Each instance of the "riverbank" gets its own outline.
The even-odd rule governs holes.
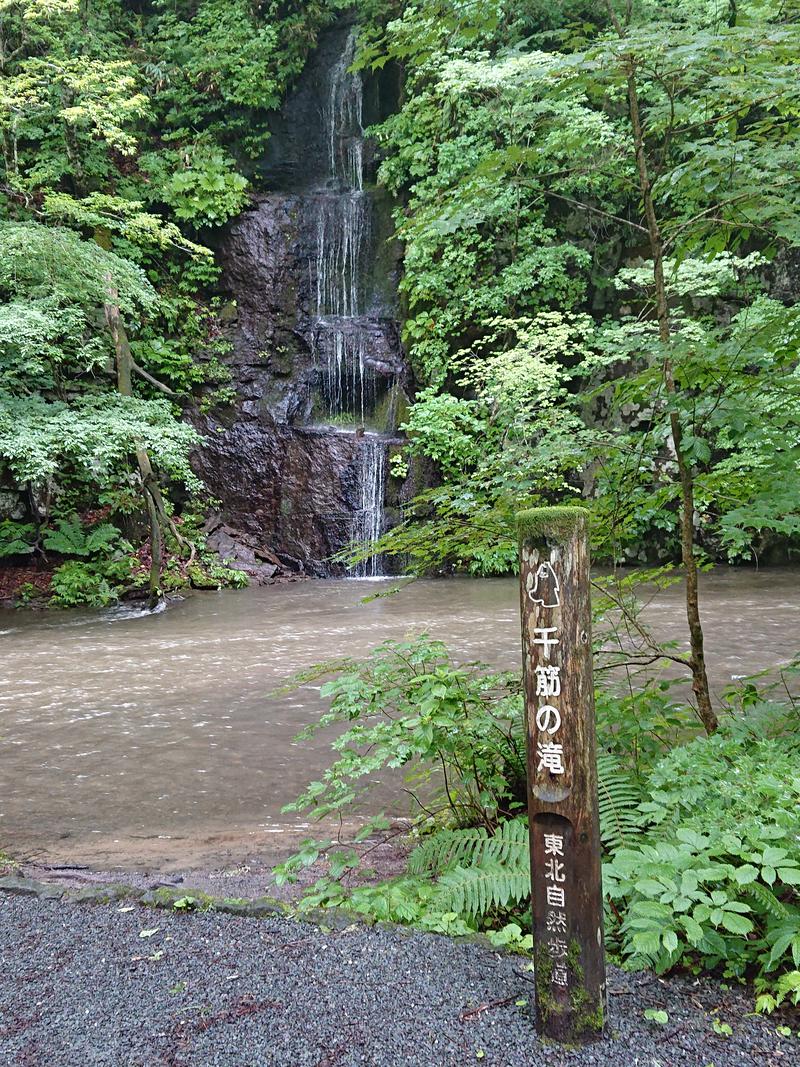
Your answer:
[[[0,1062],[31,1067],[244,1067],[373,1067],[460,1067],[472,1063],[510,1067],[730,1067],[790,1067],[800,1062],[798,1040],[777,1034],[776,1021],[750,1015],[752,1001],[744,991],[726,989],[711,980],[670,979],[609,969],[610,1038],[583,1049],[563,1049],[538,1042],[532,1024],[533,977],[526,959],[501,952],[480,940],[467,943],[398,928],[369,928],[350,922],[328,930],[282,917],[252,918],[215,912],[187,915],[121,900],[101,906],[2,893],[0,897]],[[648,1008],[668,1013],[665,1025],[644,1019]]]
[[[13,857],[0,852],[0,883],[4,877],[18,878],[51,888],[53,893],[100,890],[108,884],[123,884],[138,892],[153,892],[163,889],[202,893],[214,898],[235,898],[254,899],[266,896],[286,902],[296,901],[318,879],[328,875],[328,864],[324,856],[298,872],[296,882],[276,885],[273,865],[299,847],[299,840],[293,842],[285,855],[258,853],[248,849],[248,840],[234,837],[227,842],[227,848],[207,857],[206,862],[187,865],[170,863],[163,852],[154,849],[147,860],[135,866],[130,862],[116,866],[77,862],[66,854],[63,863],[55,860],[45,863],[30,861],[18,855]],[[371,884],[405,873],[408,855],[414,843],[408,841],[405,827],[396,825],[383,838],[358,841],[342,838],[342,844],[353,848],[362,855],[369,854],[369,870],[351,873],[348,885]]]

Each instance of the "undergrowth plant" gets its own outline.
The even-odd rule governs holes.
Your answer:
[[[798,713],[793,706],[766,699],[751,681],[729,697],[724,724],[712,738],[691,733],[692,714],[679,709],[657,682],[638,690],[604,689],[598,693],[598,781],[608,949],[624,966],[665,972],[679,966],[694,972],[715,971],[730,979],[756,981],[759,1011],[800,1001],[800,845],[797,830],[800,790]],[[531,879],[524,786],[522,699],[517,681],[478,664],[455,665],[443,644],[425,637],[383,644],[364,662],[328,663],[294,681],[310,681],[329,671],[336,675],[321,691],[332,698],[331,710],[302,736],[335,724],[348,724],[332,743],[338,758],[287,810],[337,817],[362,797],[379,772],[404,767],[407,790],[418,805],[409,830],[413,845],[404,875],[375,884],[358,884],[367,871],[357,848],[328,840],[309,842],[277,871],[278,882],[296,879],[299,870],[325,856],[329,871],[304,893],[300,908],[342,905],[373,918],[406,923],[449,934],[486,930],[496,943],[529,949]],[[355,844],[390,824],[381,816],[365,822]]]
[[[647,799],[639,809],[651,822],[634,847],[617,848],[604,866],[604,887],[610,901],[608,941],[631,967],[652,967],[660,973],[681,965],[695,972],[713,970],[731,978],[756,977],[760,1009],[769,1010],[784,1000],[800,1001],[800,843],[797,832],[797,814],[800,809],[799,740],[795,708],[762,703],[749,708],[746,715],[729,717],[716,735],[680,746],[657,763],[648,777]]]
[[[383,643],[363,662],[326,663],[295,679],[292,684],[303,684],[330,673],[336,674],[320,691],[332,699],[331,710],[300,734],[301,739],[340,722],[349,726],[331,742],[338,758],[285,811],[309,813],[320,819],[340,815],[362,799],[382,771],[403,767],[406,791],[416,804],[410,830],[419,843],[410,858],[408,876],[395,882],[389,890],[371,887],[347,888],[347,879],[360,862],[356,848],[334,847],[331,841],[310,841],[278,871],[278,880],[291,880],[326,851],[330,865],[329,878],[321,880],[306,898],[307,904],[342,903],[382,916],[449,929],[453,922],[490,926],[525,906],[530,894],[525,807],[525,762],[521,688],[518,677],[496,672],[481,664],[455,665],[443,643],[422,636],[408,641]],[[645,821],[637,806],[644,797],[638,777],[622,763],[613,745],[599,756],[601,833],[608,847],[626,844]],[[384,815],[366,821],[358,838],[363,840],[389,824]]]

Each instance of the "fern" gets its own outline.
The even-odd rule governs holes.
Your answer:
[[[86,549],[88,554],[93,555],[97,553],[104,553],[109,551],[114,548],[120,537],[120,531],[113,525],[109,523],[104,523],[93,528],[89,533],[86,539]]]
[[[767,969],[777,966],[783,956],[791,951],[792,962],[795,968],[800,968],[800,911],[793,909],[790,913],[787,908],[785,916],[777,925],[770,927],[768,937],[771,943],[771,952]]]
[[[86,536],[78,520],[75,518],[70,520],[58,519],[58,529],[48,530],[44,538],[44,547],[64,555],[72,555],[83,557],[89,555]]]
[[[408,869],[412,875],[438,874],[451,867],[460,864],[471,865],[480,862],[483,852],[483,846],[489,839],[487,831],[484,827],[464,829],[442,830],[434,833],[415,849],[409,858]]]
[[[416,876],[433,876],[437,881],[434,900],[438,908],[470,918],[480,919],[493,909],[525,902],[531,894],[528,822],[525,816],[502,822],[492,836],[483,828],[440,830],[414,849],[409,861],[409,873]],[[640,809],[643,793],[634,778],[624,770],[613,756],[601,754],[598,759],[599,801],[601,837],[606,848],[613,849],[624,844],[627,837],[639,834],[647,819]]]
[[[625,770],[614,756],[601,752],[597,758],[600,834],[603,844],[610,850],[625,846],[629,837],[635,837],[641,833],[647,822],[647,818],[639,808],[644,798],[641,787],[630,772]]]
[[[120,531],[112,524],[104,523],[86,533],[77,517],[68,520],[58,519],[58,528],[48,530],[44,539],[44,546],[60,554],[76,556],[83,558],[109,552],[120,538]]]
[[[36,530],[33,524],[22,524],[9,520],[4,520],[0,525],[0,558],[15,555],[31,554],[34,550],[32,542],[35,538]]]
[[[494,860],[485,859],[481,864],[468,867],[458,866],[442,875],[438,882],[434,899],[436,905],[444,911],[477,918],[485,916],[490,910],[520,903],[529,898],[531,890],[530,870],[526,853],[524,862],[519,862],[520,856],[514,855],[509,863],[502,864]]]
[[[479,919],[492,909],[522,902],[530,896],[530,875],[527,819],[521,817],[503,822],[492,836],[483,828],[477,828],[440,831],[416,848],[409,861],[409,872],[414,875],[430,874],[438,877],[434,898],[437,907],[444,911]]]
[[[788,909],[767,886],[760,882],[755,881],[741,887],[743,892],[755,900],[760,909],[776,920],[785,920],[788,915]]]

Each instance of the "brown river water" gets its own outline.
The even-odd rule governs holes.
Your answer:
[[[325,707],[316,684],[281,697],[269,694],[296,671],[332,657],[364,654],[382,640],[425,631],[448,642],[456,656],[513,668],[519,662],[519,626],[515,581],[459,579],[415,581],[399,594],[362,603],[364,597],[392,588],[392,582],[326,581],[192,595],[151,616],[125,606],[97,612],[52,613],[0,611],[0,849],[43,863],[80,863],[134,867],[153,862],[202,863],[216,856],[252,852],[276,858],[310,830],[301,817],[281,815],[281,807],[325,767],[329,749],[323,737],[297,744],[293,736]],[[712,682],[717,691],[737,677],[786,663],[800,648],[800,569],[778,568],[763,571],[719,570],[703,578],[703,609]],[[686,629],[679,586],[663,592],[648,606],[648,619],[660,638],[682,638]],[[402,814],[393,786],[382,784],[382,798]]]

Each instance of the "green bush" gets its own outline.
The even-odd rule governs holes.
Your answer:
[[[132,582],[132,557],[125,556],[115,559],[88,562],[75,560],[66,562],[54,571],[51,584],[51,604],[61,607],[73,607],[77,606],[100,607],[106,606],[118,600],[121,592]]]
[[[722,729],[712,737],[694,737],[691,712],[667,697],[667,689],[654,682],[624,696],[607,689],[598,693],[598,778],[609,950],[629,968],[710,970],[736,980],[755,979],[760,1011],[800,999],[800,841],[799,832],[800,790],[798,714],[786,706],[759,701],[753,685],[746,687],[746,711],[728,710]],[[386,642],[362,664],[346,661],[321,666],[294,682],[334,673],[321,692],[332,698],[331,710],[302,737],[333,724],[348,724],[332,743],[338,757],[288,810],[335,816],[360,799],[379,770],[402,767],[420,808],[410,834],[416,842],[404,875],[381,884],[353,885],[351,876],[361,865],[357,849],[311,840],[277,872],[279,881],[295,879],[298,870],[325,855],[330,869],[304,896],[302,907],[343,905],[377,919],[408,923],[450,934],[484,929],[519,946],[512,933],[530,926],[530,871],[524,799],[523,722],[518,681],[477,664],[456,666],[441,643],[423,637],[402,643]],[[358,841],[387,823],[381,818],[366,822]]]
[[[347,660],[324,664],[290,682],[291,687],[334,672],[336,677],[322,685],[322,695],[331,698],[331,709],[299,736],[305,739],[322,729],[343,722],[349,727],[331,743],[338,756],[320,781],[313,782],[286,811],[312,811],[318,818],[341,811],[366,792],[381,768],[407,768],[407,783],[414,786],[413,796],[425,789],[425,817],[435,814],[458,826],[484,825],[489,831],[525,804],[525,763],[518,680],[480,664],[455,665],[443,643],[424,636],[403,642],[385,641],[363,663]]]
[[[177,218],[191,222],[197,226],[220,225],[239,212],[247,200],[247,181],[236,169],[235,161],[219,148],[201,143],[182,153],[165,153],[161,168],[151,163],[160,183],[160,197],[173,211]]]
[[[0,522],[0,558],[17,555],[26,555],[32,553],[34,549],[33,544],[36,534],[36,530],[33,524],[15,522],[7,519]]]
[[[640,807],[652,824],[635,847],[618,848],[604,868],[604,888],[614,905],[609,930],[610,940],[632,967],[649,966],[663,973],[679,964],[696,969],[719,970],[727,977],[765,976],[790,968],[800,969],[800,842],[797,825],[800,808],[799,740],[782,710],[762,705],[751,709],[745,719],[729,719],[716,735],[678,747],[658,763],[648,777],[648,798]]]

